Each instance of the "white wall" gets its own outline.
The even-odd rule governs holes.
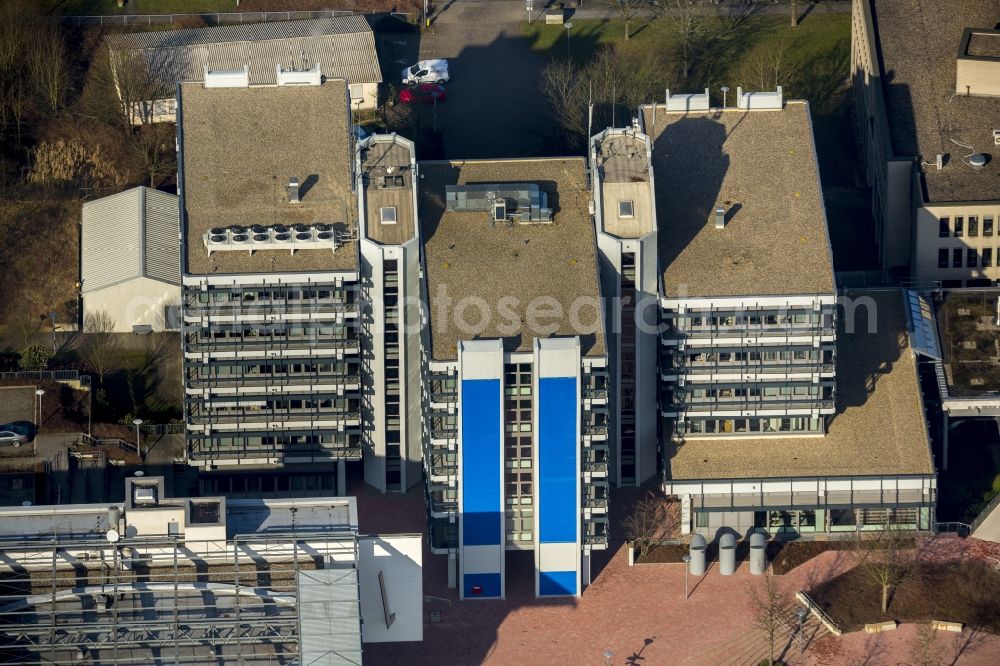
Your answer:
[[[181,287],[146,278],[137,278],[123,283],[83,294],[84,319],[89,314],[105,311],[115,322],[115,332],[131,333],[135,325],[149,325],[157,332],[166,330],[165,309],[168,305],[179,305]]]

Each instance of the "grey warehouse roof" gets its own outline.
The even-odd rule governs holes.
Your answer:
[[[82,291],[89,293],[134,279],[143,277],[176,285],[180,285],[179,232],[178,196],[145,187],[138,187],[109,196],[84,203],[82,207]]]
[[[700,112],[665,112],[658,108],[654,127],[651,107],[643,107],[644,125],[652,141],[660,263],[666,296],[715,297],[833,293],[835,289],[831,252],[808,105],[803,102],[786,102],[782,109],[741,111],[733,108]],[[716,229],[711,218],[717,205],[726,209],[726,228]]]
[[[934,202],[1000,200],[1000,166],[993,143],[992,130],[1000,128],[1000,98],[979,96],[955,95],[957,57],[965,28],[992,29],[1000,19],[1000,0],[871,0],[873,4],[882,71],[882,81],[893,149],[896,156],[917,157],[932,164],[923,173],[927,201]],[[962,156],[974,152],[993,153],[993,159],[984,167],[976,169],[962,162]],[[949,154],[949,160],[940,171],[933,167],[937,154]],[[969,46],[975,56],[978,44]],[[974,151],[954,142],[974,146]]]
[[[166,83],[203,80],[203,66],[213,70],[239,69],[248,64],[251,85],[276,84],[276,66],[307,68],[319,62],[323,76],[348,79],[351,83],[382,82],[373,32],[362,15],[344,15],[329,18],[295,21],[228,25],[169,31],[117,34],[108,37],[108,43],[116,58],[121,58],[123,52],[140,51],[151,68],[162,71]]]

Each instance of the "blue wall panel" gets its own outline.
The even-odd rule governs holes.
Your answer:
[[[577,409],[579,401],[576,378],[562,377],[543,377],[539,379],[538,415],[539,536],[539,543],[571,543],[577,541],[577,526],[580,518],[577,503],[577,486],[579,475],[577,464]]]
[[[502,480],[501,439],[501,385],[499,379],[462,380],[461,408],[463,523],[463,545],[469,546],[484,545],[501,545],[503,536],[501,484]]]
[[[579,576],[576,571],[543,571],[539,573],[539,596],[557,596],[576,595]]]
[[[479,597],[488,598],[497,598],[501,597],[501,575],[498,573],[481,573],[477,574],[464,574],[463,578],[464,598],[475,598]]]

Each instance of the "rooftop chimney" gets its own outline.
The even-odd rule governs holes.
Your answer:
[[[715,229],[725,229],[725,214],[726,212],[724,207],[720,206],[715,209],[715,214],[714,218],[715,222]]]
[[[301,202],[299,190],[299,181],[297,177],[291,177],[287,186],[289,203],[294,204],[298,204]]]

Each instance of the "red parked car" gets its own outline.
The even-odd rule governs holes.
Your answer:
[[[432,83],[426,83],[402,89],[399,94],[399,101],[405,104],[430,104],[443,102],[446,98],[446,94],[444,86]]]

